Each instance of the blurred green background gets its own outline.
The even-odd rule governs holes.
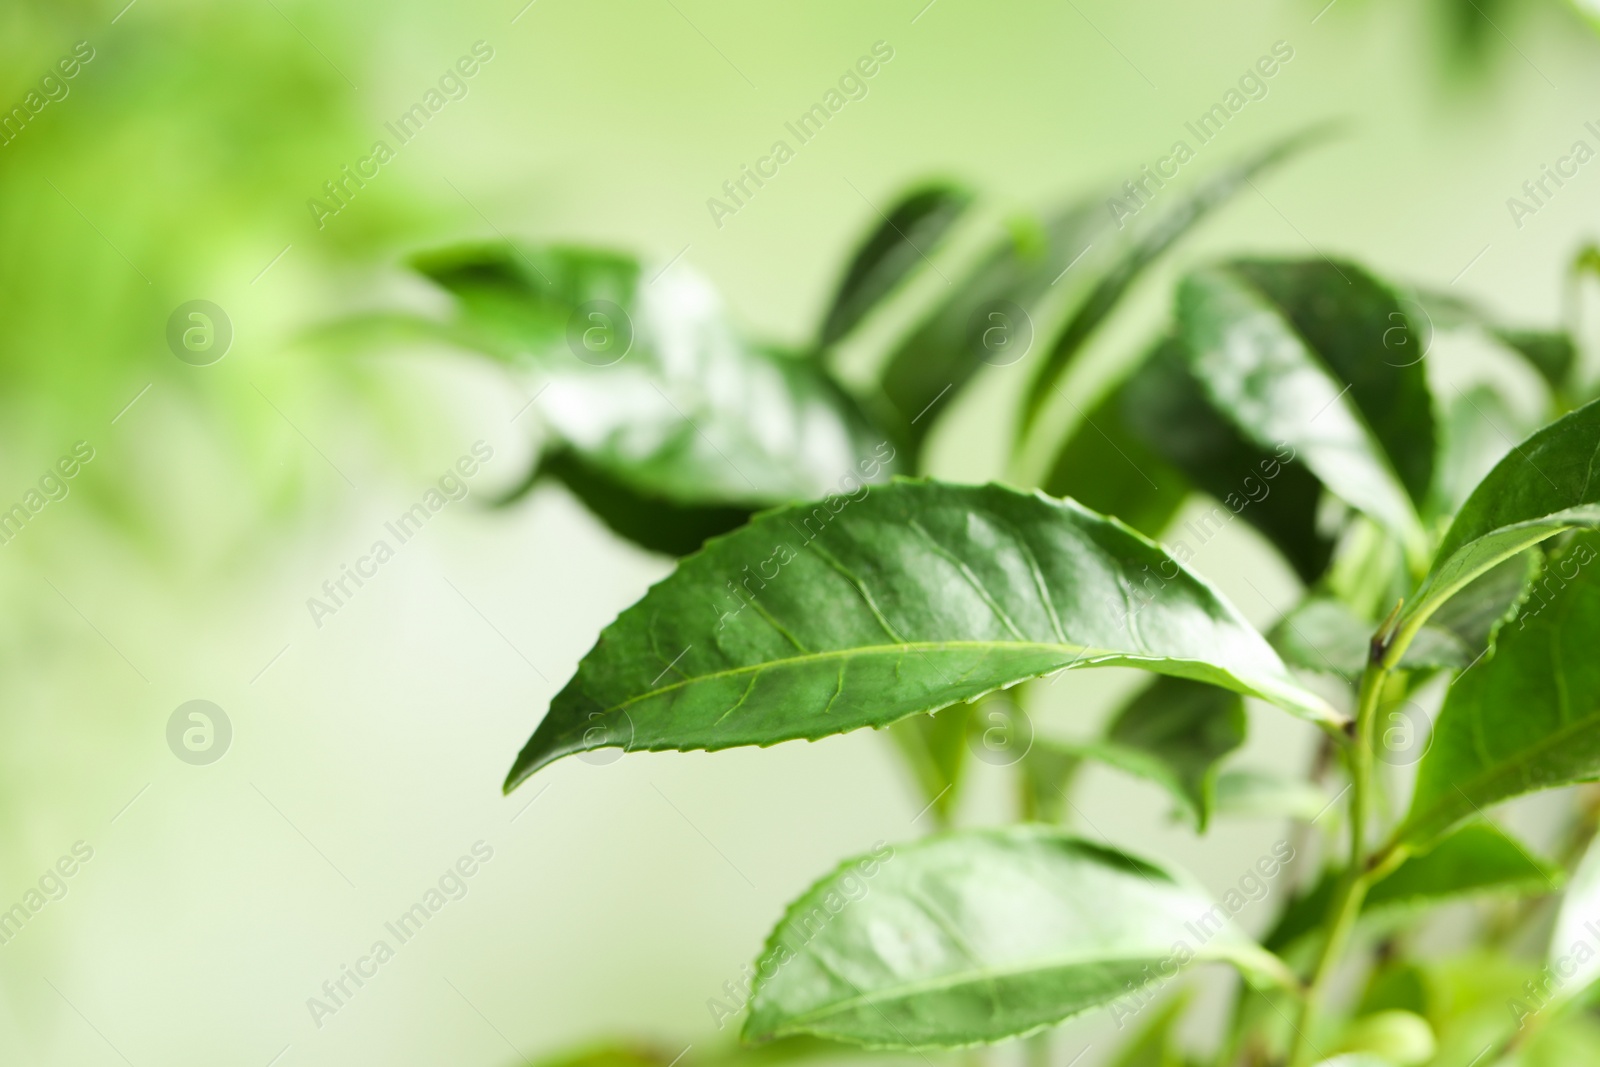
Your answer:
[[[80,840],[94,855],[0,952],[0,1062],[34,1064],[511,1064],[587,1038],[618,1034],[704,1048],[727,1041],[705,1006],[751,957],[784,904],[843,855],[919,833],[918,802],[888,743],[870,733],[758,751],[565,761],[508,799],[498,789],[511,758],[600,628],[670,566],[619,542],[556,488],[503,512],[482,505],[522,476],[538,430],[526,406],[539,387],[462,356],[346,354],[303,341],[315,325],[359,309],[438,300],[399,268],[407,251],[460,238],[510,236],[605,243],[694,267],[719,285],[742,323],[777,339],[806,337],[855,238],[907,181],[952,174],[984,188],[1002,213],[1120,180],[1157,158],[1276,41],[1294,57],[1182,174],[1183,183],[1316,120],[1348,118],[1348,135],[1259,181],[1164,264],[1096,349],[1115,356],[1159,327],[1174,271],[1220,249],[1351,256],[1394,278],[1450,286],[1528,324],[1556,318],[1567,261],[1596,232],[1600,163],[1585,168],[1518,228],[1505,203],[1600,118],[1600,41],[1561,3],[1172,0],[755,5],[709,0],[307,4],[297,0],[21,2],[0,9],[0,108],[47,87],[55,95],[0,152],[0,506],[9,508],[80,441],[94,457],[0,552],[2,691],[0,909],[11,906]],[[1081,813],[1095,834],[1172,858],[1225,887],[1283,831],[1274,822],[1225,824],[1202,840],[1171,824],[1155,789],[1092,770]],[[464,502],[451,505],[320,628],[305,605],[478,440],[493,450]],[[737,214],[716,224],[705,203],[880,40],[895,58]],[[455,900],[320,1027],[306,1005],[478,841],[494,852]],[[955,479],[1000,475],[1009,379],[1001,368],[968,394],[933,444],[933,468]],[[421,99],[478,41],[493,57],[322,227],[307,205]],[[1260,622],[1293,598],[1293,575],[1244,570],[1246,531],[1232,527],[1194,563]],[[226,359],[201,368],[174,359],[164,336],[173,309],[198,298],[223,307],[235,334]],[[197,768],[174,758],[165,735],[174,708],[196,698],[224,708],[234,735],[223,759]],[[1117,677],[1064,678],[1056,732],[1087,735]],[[1245,759],[1283,767],[1311,740],[1277,715],[1260,714]],[[1008,811],[998,774],[976,780],[963,819],[1000,818]],[[1113,1029],[1097,1015],[1068,1029],[1097,1062]],[[94,56],[60,90],[40,83],[82,41]]]

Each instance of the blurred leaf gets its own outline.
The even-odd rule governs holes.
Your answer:
[[[1560,981],[1554,998],[1560,1002],[1571,1001],[1600,978],[1600,934],[1596,933],[1600,915],[1600,847],[1592,841],[1568,882],[1552,929],[1546,959],[1547,968]]]
[[[1362,1015],[1388,1010],[1402,1010],[1411,1012],[1426,1018],[1430,1016],[1430,997],[1427,976],[1424,970],[1411,962],[1392,959],[1375,969],[1357,1010]]]
[[[973,704],[961,703],[927,715],[914,715],[890,725],[890,734],[911,767],[927,805],[936,815],[940,825],[948,825],[959,796],[968,752],[968,733],[974,710]]]
[[[1213,809],[1220,816],[1288,818],[1309,821],[1325,811],[1330,799],[1319,787],[1301,778],[1250,769],[1235,768],[1221,771],[1217,777]]]
[[[1357,1018],[1348,1025],[1339,1042],[1340,1052],[1376,1056],[1381,1062],[1403,1067],[1416,1067],[1432,1059],[1437,1049],[1433,1032],[1426,1019],[1412,1012],[1401,1010],[1386,1010]]]
[[[1326,127],[1284,139],[1270,148],[1209,177],[1137,239],[1128,244],[1077,307],[1033,376],[1025,397],[1016,437],[1021,441],[1031,430],[1080,349],[1109,315],[1142,273],[1206,216],[1227,202],[1257,175],[1326,136]]]
[[[1140,691],[1119,713],[1108,728],[1104,739],[1079,746],[1081,753],[1154,782],[1167,789],[1199,832],[1205,832],[1212,808],[1219,761],[1244,743],[1247,725],[1243,702],[1237,693],[1181,678],[1159,677]]]
[[[1054,281],[1091,246],[1110,222],[1102,202],[1098,198],[1068,206],[1051,216],[1038,232],[1015,231],[959,282],[953,293],[931,311],[891,353],[880,384],[900,440],[905,441],[908,468],[914,469],[924,441],[942,412],[984,365],[1007,365],[1025,357],[1042,322],[1036,322]]]
[[[1458,677],[1450,688],[1432,732],[1431,746],[1420,762],[1410,812],[1396,834],[1397,841],[1421,846],[1456,823],[1498,802],[1525,793],[1600,777],[1600,661],[1593,653],[1593,635],[1600,630],[1600,568],[1588,566],[1600,552],[1600,535],[1587,533],[1551,555],[1546,574],[1556,577],[1551,602],[1525,606],[1515,627],[1501,631],[1493,655]]]
[[[1262,697],[1310,720],[1338,721],[1325,702],[1296,685],[1263,638],[1206,584],[1124,527],[1075,505],[994,485],[978,487],[902,480],[838,502],[771,510],[681,562],[676,571],[606,628],[522,751],[507,780],[507,790],[561,756],[597,748],[707,750],[828,736],[940,708],[1058,670],[1077,667],[1128,666],[1203,680]],[[1131,599],[1138,588],[1149,595],[1139,606]]]
[[[857,250],[848,267],[824,319],[819,338],[820,347],[831,346],[854,329],[896,287],[927,263],[927,258],[974,200],[971,190],[950,184],[935,184],[911,190],[903,196]]]
[[[1183,1067],[1183,1062],[1177,1050],[1174,1031],[1189,1003],[1189,997],[1181,992],[1164,1005],[1152,1020],[1125,1046],[1110,1063],[1109,1067]]]
[[[1065,444],[1043,485],[1045,493],[1059,497],[1071,497],[1093,510],[1115,517],[1152,538],[1158,538],[1179,510],[1190,492],[1186,479],[1139,436],[1131,432],[1123,415],[1124,391],[1120,386],[1085,416]]]
[[[540,457],[523,486],[496,503],[502,506],[516,501],[541,480],[552,480],[564,486],[615,534],[648,550],[672,556],[683,556],[698,550],[708,538],[734,530],[748,521],[755,507],[717,506],[694,507],[652,496],[614,478],[603,468],[590,463],[580,454],[568,448],[558,448]]]
[[[1242,261],[1191,273],[1181,285],[1178,299],[1180,331],[1191,368],[1212,404],[1261,449],[1289,446],[1329,490],[1385,525],[1416,554],[1422,550],[1423,533],[1412,500],[1422,500],[1432,478],[1434,430],[1422,362],[1396,366],[1390,357],[1416,351],[1412,328],[1395,295],[1355,266],[1319,262]]]
[[[1523,845],[1492,823],[1476,822],[1461,827],[1439,841],[1431,850],[1409,858],[1370,888],[1362,907],[1362,916],[1380,915],[1395,909],[1431,906],[1459,898],[1483,894],[1542,894],[1555,890],[1561,876],[1559,868],[1533,857]],[[1292,901],[1264,943],[1274,951],[1283,952],[1300,939],[1316,931],[1325,918],[1336,889],[1338,874],[1329,871],[1313,889]]]
[[[1072,781],[1083,762],[1083,757],[1073,748],[1055,743],[1043,738],[1036,738],[1021,762],[1023,801],[1026,820],[1046,822],[1062,822],[1069,799],[1068,793]]]
[[[1264,450],[1247,439],[1215,411],[1188,367],[1181,342],[1167,338],[1122,388],[1121,410],[1127,435],[1143,442],[1186,477],[1195,488],[1212,496],[1220,505],[1165,535],[1176,556],[1193,559],[1233,517],[1242,516],[1272,543],[1308,585],[1325,571],[1333,545],[1317,528],[1317,509],[1323,488],[1290,445]]]
[[[768,977],[758,977],[744,1034],[749,1041],[802,1032],[884,1048],[956,1047],[1027,1034],[1171,976],[1188,960],[1227,961],[1268,980],[1293,980],[1282,963],[1246,938],[1194,882],[1153,864],[1040,825],[955,832],[896,847],[881,863],[859,897],[848,889],[863,882],[857,861],[848,861],[792,903],[769,939],[762,959],[782,961]],[[1190,923],[1219,921],[1216,933],[1191,950]]]

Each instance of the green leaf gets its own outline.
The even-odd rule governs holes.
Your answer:
[[[1477,822],[1456,829],[1427,852],[1407,858],[1396,869],[1373,885],[1363,902],[1362,916],[1380,915],[1398,909],[1430,906],[1464,897],[1485,894],[1540,894],[1553,891],[1559,884],[1560,869],[1534,856],[1520,843],[1491,822]],[[1301,938],[1320,928],[1336,888],[1338,875],[1330,871],[1311,891],[1292,902],[1266,941],[1268,947],[1281,953]]]
[[[1021,786],[1025,819],[1046,822],[1062,822],[1069,802],[1069,792],[1072,782],[1083,762],[1083,756],[1073,747],[1036,737],[1021,762],[1022,779]]]
[[[1401,642],[1461,588],[1491,567],[1565,529],[1600,526],[1600,478],[1594,478],[1596,457],[1600,452],[1600,402],[1591,402],[1540,430],[1512,450],[1486,476],[1459,511],[1438,548],[1431,570],[1399,624]]]
[[[456,298],[452,330],[463,339],[493,338],[475,347],[504,359],[510,352],[547,375],[536,409],[561,450],[607,483],[610,524],[622,510],[617,500],[630,496],[690,509],[743,510],[815,497],[888,477],[896,449],[815,361],[744,340],[733,327],[712,287],[681,264],[646,281],[637,262],[619,254],[558,247],[543,248],[499,242],[466,245],[419,255],[413,265]]]
[[[1395,835],[1398,841],[1413,845],[1425,843],[1455,824],[1498,802],[1525,793],[1600,777],[1600,658],[1594,654],[1594,634],[1600,631],[1600,568],[1591,565],[1600,552],[1600,535],[1586,532],[1552,555],[1544,575],[1523,607],[1517,623],[1500,631],[1493,654],[1454,680],[1432,732],[1431,746],[1420,763],[1410,813]]]
[[[1433,1059],[1438,1048],[1433,1031],[1426,1019],[1412,1012],[1400,1010],[1388,1010],[1355,1019],[1346,1029],[1339,1042],[1341,1050],[1349,1054],[1363,1054],[1377,1057],[1379,1062],[1396,1064],[1400,1067],[1416,1067]]]
[[[573,449],[558,448],[541,456],[524,487],[529,489],[541,479],[561,483],[615,534],[648,550],[678,557],[698,550],[708,538],[738,528],[748,521],[755,507],[685,505],[656,496],[617,479],[604,468],[589,462]],[[516,491],[498,504],[503,505],[524,494]]]
[[[1162,1006],[1150,1023],[1120,1051],[1109,1067],[1182,1067],[1183,1061],[1176,1048],[1174,1031],[1189,1003],[1188,995],[1181,993]]]
[[[1175,552],[1188,558],[1202,550],[1221,528],[1239,516],[1260,531],[1309,585],[1327,568],[1333,542],[1317,529],[1317,511],[1322,492],[1320,483],[1287,442],[1260,447],[1246,438],[1215,410],[1188,367],[1182,342],[1170,338],[1161,342],[1122,390],[1122,414],[1129,433],[1183,473],[1193,487],[1213,497],[1219,505],[1166,535]]]
[[[1394,355],[1412,352],[1413,328],[1396,295],[1355,266],[1320,261],[1307,263],[1242,261],[1194,272],[1183,281],[1177,298],[1180,332],[1193,372],[1215,407],[1260,448],[1289,444],[1329,490],[1386,526],[1417,556],[1425,541],[1414,504],[1425,497],[1431,478],[1435,434],[1428,391],[1421,361],[1399,366]]]
[[[1170,980],[1185,959],[1230,962],[1258,976],[1293,982],[1282,963],[1245,937],[1192,880],[1144,860],[1036,824],[940,835],[847,862],[791,904],[761,956],[744,1038],[755,1041],[802,1032],[882,1048],[954,1047],[991,1042],[1034,1032],[1155,981]]]
[[[964,703],[945,708],[930,715],[914,715],[892,724],[890,733],[915,777],[928,807],[936,816],[940,825],[948,825],[959,797],[966,765],[968,738],[974,706]]]
[[[1211,176],[1160,218],[1150,229],[1128,245],[1074,311],[1034,375],[1026,394],[1017,436],[1019,440],[1031,432],[1043,409],[1070,367],[1075,356],[1145,270],[1210,213],[1227,202],[1254,177],[1325,135],[1325,128],[1292,137]]]
[[[1103,740],[1079,747],[1083,754],[1155,782],[1169,791],[1198,830],[1204,833],[1212,810],[1219,761],[1244,744],[1247,722],[1242,699],[1234,692],[1176,677],[1159,677],[1138,693],[1113,720]]]
[[[837,290],[820,331],[819,346],[831,346],[854,329],[884,297],[927,262],[927,258],[970,205],[974,197],[969,189],[949,184],[935,184],[916,188],[905,194],[857,250]]]
[[[1600,910],[1600,848],[1592,840],[1568,882],[1551,934],[1547,957],[1548,970],[1560,982],[1555,998],[1564,1003],[1576,997],[1600,978]]]
[[[909,454],[907,466],[913,468],[924,441],[941,413],[985,365],[1005,366],[1023,357],[1033,340],[1033,330],[1044,325],[1033,318],[1042,313],[1053,283],[1076,259],[1086,253],[1110,223],[1103,204],[1097,199],[1072,205],[1051,216],[1040,229],[1016,231],[998,245],[971,272],[956,283],[955,291],[931,311],[889,356],[880,385],[899,437]],[[986,344],[991,327],[998,327],[1000,343]]]
[[[1088,412],[1066,441],[1043,485],[1045,492],[1056,497],[1070,496],[1093,510],[1115,517],[1152,538],[1158,538],[1180,509],[1190,492],[1186,478],[1138,435],[1131,431],[1124,416],[1125,390],[1119,387]]]
[[[1245,768],[1223,770],[1216,778],[1214,810],[1218,816],[1285,818],[1297,819],[1309,822],[1326,810],[1330,799],[1321,789],[1302,778]]]
[[[881,726],[1064,668],[1129,665],[1210,683],[1268,699],[1308,719],[1332,724],[1340,719],[1326,703],[1296,684],[1262,637],[1208,585],[1132,530],[1074,504],[1000,487],[899,481],[826,502],[769,511],[730,535],[712,540],[604,631],[514,764],[506,788],[563,755],[603,747],[652,750],[718,749],[824,737],[864,726]]]

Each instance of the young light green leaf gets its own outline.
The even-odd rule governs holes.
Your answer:
[[[1586,532],[1550,557],[1543,580],[1535,586],[1515,625],[1501,629],[1493,655],[1458,677],[1449,690],[1432,733],[1431,746],[1420,763],[1410,812],[1395,839],[1411,845],[1423,844],[1490,805],[1521,794],[1600,777],[1600,658],[1594,655],[1593,634],[1600,630],[1600,568],[1592,564],[1600,552],[1600,535]]]
[[[1265,449],[1286,442],[1329,490],[1389,528],[1417,556],[1425,539],[1413,504],[1425,495],[1431,475],[1434,429],[1421,362],[1398,367],[1385,346],[1385,331],[1401,331],[1410,340],[1412,327],[1394,294],[1351,264],[1238,262],[1198,271],[1185,278],[1177,297],[1180,332],[1193,373],[1212,402],[1240,432]]]
[[[1183,1067],[1184,1061],[1178,1051],[1175,1030],[1189,1004],[1189,997],[1184,993],[1180,993],[1163,1006],[1134,1039],[1121,1049],[1109,1067]]]
[[[838,287],[819,333],[819,346],[831,346],[854,329],[872,309],[908,277],[921,268],[974,199],[970,189],[944,183],[922,186],[904,194],[857,250]]]
[[[693,555],[604,631],[516,761],[507,788],[561,756],[600,747],[652,750],[718,749],[824,737],[933,710],[1060,669],[1096,666],[1131,666],[1210,683],[1269,700],[1310,720],[1333,724],[1340,716],[1293,680],[1262,637],[1212,589],[1147,539],[1078,505],[1000,487],[901,481],[812,504],[770,511]]]
[[[1559,975],[1560,985],[1556,995],[1563,1003],[1577,996],[1600,979],[1600,847],[1592,841],[1568,882],[1551,934],[1547,961],[1551,974]]]
[[[1541,429],[1508,453],[1474,490],[1453,521],[1436,552],[1430,572],[1410,604],[1398,628],[1401,646],[1446,600],[1487,569],[1567,528],[1600,526],[1600,478],[1595,477],[1596,456],[1600,454],[1600,401],[1590,403]]]
[[[1432,1060],[1437,1052],[1437,1044],[1432,1028],[1426,1019],[1415,1013],[1402,1010],[1389,1010],[1366,1015],[1351,1022],[1340,1037],[1339,1046],[1346,1054],[1363,1055],[1377,1058],[1378,1062],[1405,1067],[1417,1067]]]
[[[1030,432],[1076,355],[1144,271],[1209,214],[1227,202],[1257,175],[1325,136],[1325,128],[1293,136],[1210,177],[1125,248],[1116,262],[1107,269],[1074,311],[1034,375],[1024,400],[1017,436],[1020,441]],[[1119,230],[1125,224],[1118,218]]]
[[[1269,981],[1294,981],[1282,963],[1249,940],[1191,879],[1151,863],[1038,824],[939,835],[847,862],[800,897],[779,922],[760,957],[745,1038],[753,1041],[803,1032],[879,1048],[959,1047],[1028,1034],[1157,981],[1169,980],[1190,961],[1225,961]]]
[[[1212,809],[1219,761],[1244,743],[1247,725],[1243,702],[1237,693],[1181,678],[1160,676],[1138,693],[1112,721],[1103,740],[1078,746],[1083,754],[1157,783],[1169,791],[1198,831],[1205,832]]]
[[[1560,886],[1560,868],[1535,857],[1526,847],[1491,822],[1477,822],[1461,827],[1441,840],[1430,851],[1409,858],[1372,886],[1363,903],[1363,916],[1380,915],[1397,909],[1430,906],[1464,897],[1483,894],[1539,894],[1551,892]],[[1337,874],[1330,872],[1310,891],[1292,902],[1264,943],[1274,951],[1283,952],[1301,938],[1315,931],[1324,919],[1336,888]]]

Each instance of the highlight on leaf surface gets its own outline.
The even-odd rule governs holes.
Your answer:
[[[820,880],[787,909],[756,963],[757,977],[743,1036],[750,1041],[804,1033],[880,1048],[944,1048],[986,1043],[1031,1033],[1088,1009],[1126,998],[1130,1017],[1143,987],[1165,985],[1192,962],[1228,962],[1262,983],[1296,982],[1285,966],[1239,931],[1226,910],[1187,877],[1149,861],[1034,823],[1000,829],[956,831],[889,848],[880,847]]]
[[[1299,686],[1265,640],[1216,591],[1146,538],[1079,505],[996,485],[972,486],[901,480],[844,497],[768,511],[734,532],[711,540],[609,626],[552,705],[507,777],[508,790],[556,758],[594,748],[709,750],[828,736],[941,708],[1065,668],[1135,666],[1260,697],[1312,721],[1334,725],[1340,718],[1321,698]]]

